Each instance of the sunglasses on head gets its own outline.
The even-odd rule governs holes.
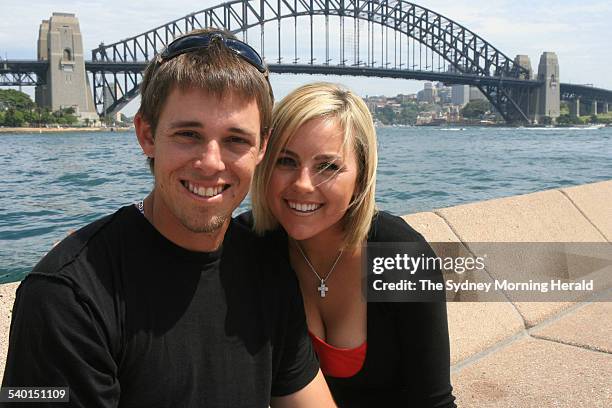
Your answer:
[[[159,62],[162,63],[170,60],[182,54],[200,49],[206,48],[214,41],[220,41],[230,50],[253,66],[267,77],[267,70],[262,58],[251,46],[239,40],[231,38],[227,38],[223,33],[217,32],[211,32],[213,33],[194,34],[181,37],[170,43],[159,55]]]

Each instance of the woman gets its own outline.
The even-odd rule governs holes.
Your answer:
[[[401,219],[376,209],[374,197],[377,160],[375,131],[371,116],[364,102],[351,92],[333,84],[316,83],[297,88],[275,107],[271,134],[265,157],[256,170],[252,193],[254,230],[270,237],[275,245],[285,248],[301,287],[309,331],[334,398],[340,407],[375,406],[454,407],[449,375],[449,351],[445,303],[367,303],[362,299],[361,274],[361,257],[364,244],[374,242],[424,242],[424,238]]]

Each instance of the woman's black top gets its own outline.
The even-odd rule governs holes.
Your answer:
[[[365,361],[361,370],[354,376],[347,378],[325,376],[338,407],[385,407],[446,408],[455,407],[450,380],[450,356],[446,304],[442,301],[422,303],[408,302],[370,302],[367,306],[367,349]],[[367,243],[425,242],[424,238],[401,218],[382,211],[374,217]],[[271,244],[278,248],[279,255],[287,257],[287,238],[285,233],[279,230],[268,235]],[[250,222],[251,213],[239,216],[241,222]],[[431,253],[425,256],[436,256],[428,244],[424,245]]]

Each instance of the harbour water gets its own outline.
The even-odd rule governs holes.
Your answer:
[[[593,129],[527,128],[382,128],[378,129],[379,159],[377,198],[380,208],[398,214],[404,214],[512,195],[612,179],[612,128]],[[151,189],[153,181],[133,133],[77,133],[48,134],[0,134],[0,277],[0,283],[20,280],[52,246],[68,232],[112,212],[120,206],[142,199]],[[248,208],[248,201],[241,206],[240,211]]]

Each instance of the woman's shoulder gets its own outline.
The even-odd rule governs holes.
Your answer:
[[[257,234],[258,238],[264,245],[266,244],[275,245],[273,246],[280,245],[286,247],[287,243],[287,238],[286,234],[282,228],[278,227],[278,228],[266,232],[262,234]],[[251,230],[253,229],[254,222],[254,218],[252,210],[248,210],[240,214],[234,218],[235,222],[242,227]]]
[[[402,217],[397,216],[385,211],[378,211],[376,215],[374,216],[368,237],[368,242],[418,242],[425,241],[424,237],[404,220]]]

